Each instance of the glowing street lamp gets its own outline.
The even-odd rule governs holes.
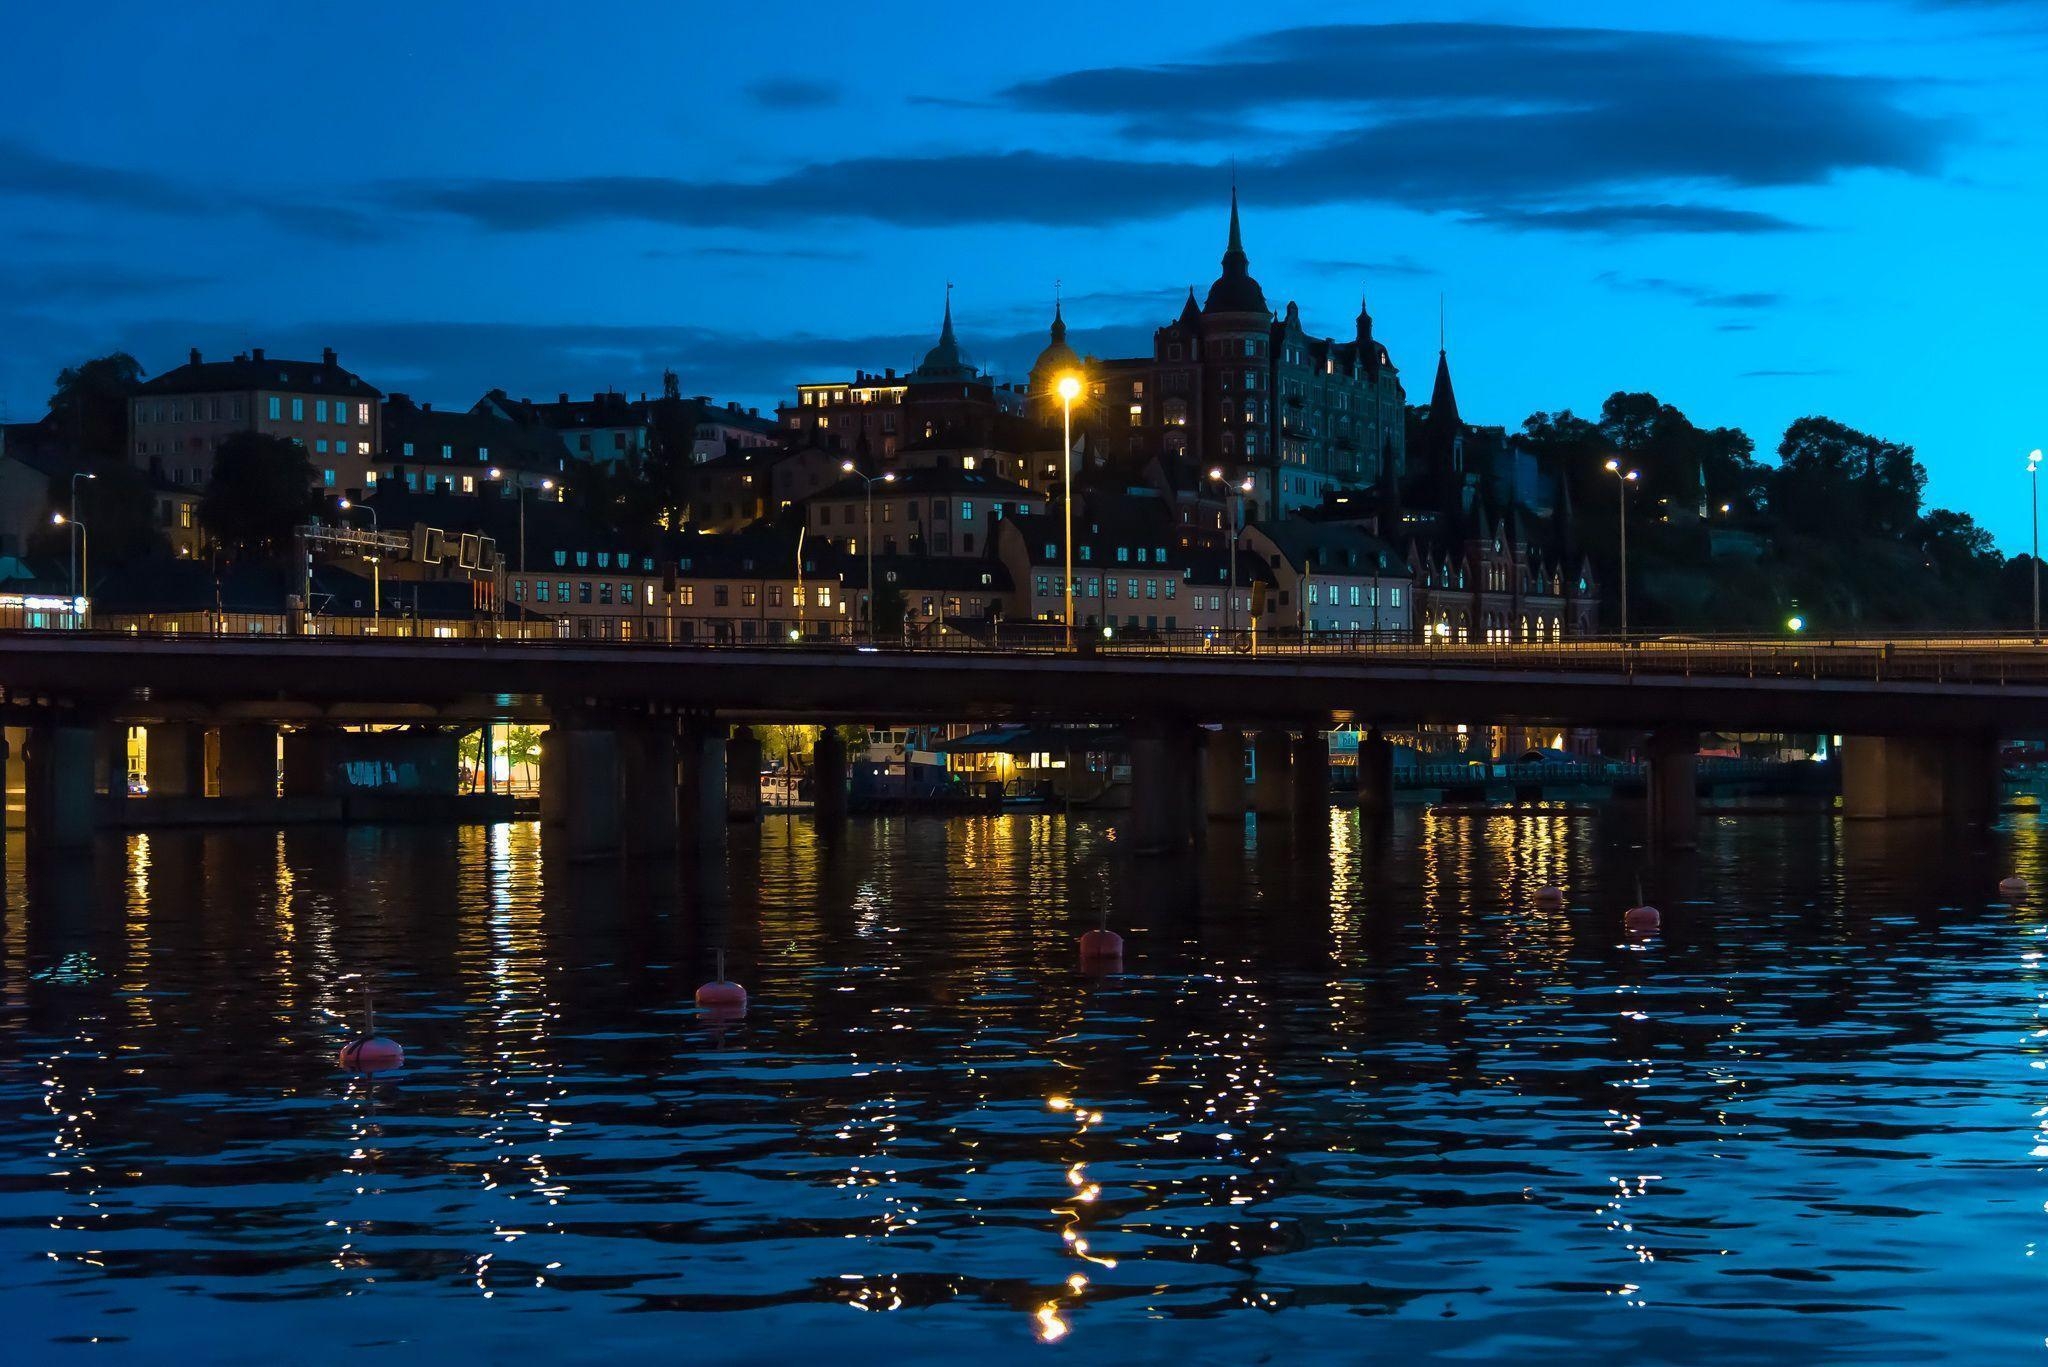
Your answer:
[[[1640,472],[1635,469],[1624,470],[1618,460],[1610,458],[1605,462],[1605,469],[1617,477],[1620,494],[1619,503],[1619,553],[1620,573],[1619,592],[1620,614],[1620,634],[1625,639],[1629,636],[1628,615],[1626,517],[1626,499],[1628,487],[1639,480]]]
[[[1065,527],[1064,616],[1066,645],[1069,650],[1074,646],[1073,517],[1072,474],[1073,455],[1072,430],[1072,405],[1081,392],[1081,382],[1078,376],[1070,373],[1059,377],[1054,388],[1062,402],[1064,442],[1062,464],[1062,492]]]
[[[519,569],[522,574],[526,571],[525,541],[525,503],[527,486],[515,479],[513,483],[518,503],[518,533]],[[539,485],[543,492],[553,492],[557,486],[551,478],[544,478]],[[488,476],[495,480],[505,478],[501,468],[493,466],[488,470]]]
[[[381,554],[370,554],[367,558],[372,567],[373,575],[373,625],[381,621]],[[357,508],[369,514],[372,533],[379,531],[376,508],[370,506],[353,504],[350,499],[342,498],[337,505],[344,512]]]
[[[74,516],[67,517],[64,513],[52,513],[51,525],[70,526],[73,541],[79,548],[72,581],[72,599],[75,604],[79,597],[78,590],[79,576],[82,571],[89,586],[89,528]]]
[[[865,486],[865,527],[867,582],[866,616],[869,632],[872,637],[874,626],[874,613],[877,590],[874,571],[873,497],[875,483],[893,483],[897,477],[894,471],[884,472],[880,477],[871,477],[860,470],[854,461],[849,459],[842,463],[842,471],[861,480]]]
[[[1208,473],[1211,480],[1225,485],[1226,497],[1232,508],[1229,574],[1230,583],[1226,597],[1226,635],[1235,634],[1235,604],[1237,593],[1237,549],[1243,526],[1244,499],[1254,488],[1253,478],[1248,475],[1236,483],[1228,482],[1221,467],[1215,467]]]

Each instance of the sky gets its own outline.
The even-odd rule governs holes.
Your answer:
[[[9,94],[0,104],[0,409],[13,422],[41,416],[56,371],[73,360],[125,348],[155,374],[201,352],[316,356],[324,345],[378,388],[464,408],[494,386],[519,396],[655,391],[673,367],[685,391],[771,408],[799,382],[914,364],[935,338],[949,281],[962,346],[1001,377],[1021,378],[1042,343],[1056,287],[1083,353],[1130,356],[1216,275],[1234,177],[1253,271],[1276,309],[1297,300],[1310,331],[1348,336],[1362,296],[1416,403],[1426,400],[1441,323],[1466,420],[1516,426],[1533,411],[1594,412],[1614,390],[1651,391],[1704,426],[1741,426],[1767,455],[1790,420],[1818,412],[1919,450],[1933,502],[1973,512],[2012,551],[2028,544],[2025,451],[2048,442],[2048,0],[1728,0],[1718,6],[1122,3],[1107,11],[976,5],[392,3],[182,6],[105,1],[11,8]]]

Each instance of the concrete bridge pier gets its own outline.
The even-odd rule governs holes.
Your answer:
[[[762,744],[749,726],[735,726],[725,744],[725,816],[732,821],[748,822],[759,819],[761,807],[761,790]]]
[[[1291,737],[1287,731],[1268,729],[1257,733],[1254,743],[1254,776],[1251,795],[1252,811],[1262,819],[1284,818],[1291,813],[1292,803],[1291,770]]]
[[[145,729],[144,742],[145,769],[150,795],[154,797],[204,797],[206,788],[205,771],[206,727],[186,722],[150,723]]]
[[[1203,756],[1205,817],[1216,820],[1242,820],[1247,806],[1244,733],[1234,728],[1227,727],[1207,733]]]
[[[219,796],[225,799],[250,798],[275,799],[278,794],[278,727],[260,723],[224,723],[217,728],[217,779]]]
[[[1184,854],[1192,841],[1195,821],[1206,806],[1200,800],[1198,777],[1201,759],[1196,753],[1199,732],[1187,723],[1162,719],[1146,719],[1134,724],[1130,732],[1131,796],[1130,842],[1133,853],[1148,856]]]
[[[1391,813],[1394,793],[1393,746],[1379,727],[1374,726],[1360,739],[1357,760],[1357,800],[1361,815],[1384,816]]]
[[[126,798],[129,769],[127,751],[129,728],[125,723],[109,722],[97,728],[96,743],[95,787],[98,791],[112,797]]]
[[[1650,843],[1666,849],[1687,850],[1697,847],[1698,732],[1683,728],[1665,727],[1649,733],[1646,794]]]
[[[814,787],[814,819],[819,826],[829,828],[844,824],[848,808],[848,760],[845,742],[833,727],[827,725],[822,730],[813,751],[812,768]]]
[[[1331,803],[1329,747],[1326,734],[1311,723],[1294,739],[1291,768],[1293,816],[1299,830],[1307,835],[1327,830]]]
[[[571,859],[586,859],[616,854],[621,846],[622,816],[619,731],[611,727],[592,722],[579,721],[568,724],[562,741],[562,782],[563,821],[568,835],[568,852]]]
[[[567,732],[559,725],[550,725],[539,739],[539,815],[543,828],[563,826],[567,819],[569,790]]]
[[[90,726],[66,722],[37,724],[29,728],[25,751],[25,787],[27,834],[29,846],[48,850],[69,849],[90,845],[95,819],[95,730]]]
[[[680,728],[678,744],[678,795],[677,814],[686,842],[695,845],[711,843],[722,838],[727,817],[728,783],[728,746],[722,728],[700,718],[686,718]]]
[[[635,725],[617,733],[620,784],[622,789],[624,847],[629,854],[648,856],[674,855],[679,835],[679,799],[677,737],[672,724],[665,721],[650,725]]]
[[[1988,820],[1997,807],[1999,770],[1996,738],[1982,735],[1940,737],[1845,737],[1841,749],[1843,816],[1854,819],[1940,816],[1961,823]]]

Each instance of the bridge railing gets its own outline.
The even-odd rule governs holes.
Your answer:
[[[0,635],[170,639],[271,636],[520,643],[537,647],[673,648],[679,651],[764,650],[983,655],[1292,660],[1351,659],[1443,671],[1502,670],[1658,676],[1987,685],[2048,684],[2048,652],[2027,638],[2008,635],[1774,640],[1710,637],[1632,638],[1590,637],[1538,642],[1455,642],[1388,631],[1234,632],[1206,628],[1078,630],[1072,647],[1059,623],[939,621],[875,636],[844,620],[660,614],[508,619],[202,612],[97,614],[90,629],[37,630],[0,623]]]

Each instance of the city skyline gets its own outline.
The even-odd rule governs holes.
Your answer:
[[[1968,508],[2012,551],[2025,548],[2024,453],[2043,439],[2025,401],[2042,356],[2022,311],[2044,281],[2029,241],[2045,142],[2011,78],[2039,56],[2048,24],[2037,5],[1870,2],[1730,8],[1711,29],[1649,30],[1615,5],[1461,11],[1436,24],[1396,9],[1349,27],[1137,10],[1094,30],[850,20],[821,6],[682,19],[648,6],[590,21],[529,14],[512,37],[463,7],[422,19],[383,7],[206,28],[136,5],[88,41],[52,15],[27,17],[21,96],[0,126],[0,195],[12,264],[0,272],[0,322],[19,342],[0,363],[0,397],[13,421],[35,418],[61,365],[120,346],[161,372],[194,347],[310,355],[329,345],[379,387],[465,405],[481,394],[656,390],[666,365],[693,391],[769,406],[800,380],[915,360],[935,336],[946,281],[972,359],[1020,381],[1043,340],[1058,279],[1075,348],[1103,357],[1141,353],[1187,289],[1212,278],[1231,179],[1244,195],[1246,248],[1276,311],[1295,299],[1312,331],[1342,332],[1363,291],[1415,403],[1424,399],[1442,301],[1467,418],[1513,426],[1538,408],[1593,413],[1612,390],[1651,390],[1702,424],[1742,426],[1768,456],[1788,420],[1819,412],[1920,450],[1932,503]],[[163,51],[180,74],[168,116],[163,87],[108,93],[81,74],[108,47]],[[350,91],[324,104],[299,55],[346,57]],[[251,119],[268,102],[301,116]]]

